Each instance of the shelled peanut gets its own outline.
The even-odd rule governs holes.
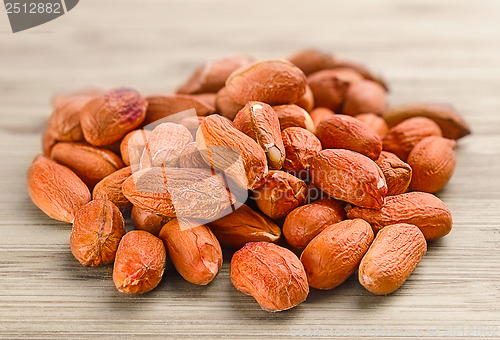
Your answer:
[[[194,284],[206,285],[215,279],[222,265],[222,252],[236,251],[231,262],[231,280],[236,288],[253,296],[263,309],[273,311],[289,309],[306,300],[310,288],[331,289],[341,284],[359,267],[359,282],[374,294],[387,294],[396,291],[414,270],[427,249],[427,242],[444,236],[452,230],[452,214],[435,194],[444,188],[455,170],[457,140],[469,134],[470,130],[463,118],[451,106],[427,103],[388,107],[388,84],[361,65],[317,50],[304,50],[285,59],[261,61],[239,55],[221,58],[200,66],[175,94],[142,95],[136,90],[125,88],[60,95],[53,100],[54,110],[42,140],[43,155],[36,157],[28,172],[28,187],[33,203],[52,218],[73,224],[70,242],[75,259],[87,267],[114,262],[113,278],[117,289],[125,293],[140,294],[154,289],[162,279],[167,256],[184,279]],[[124,218],[130,214],[135,230],[125,233]]]

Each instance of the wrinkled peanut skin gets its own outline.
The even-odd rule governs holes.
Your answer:
[[[425,138],[431,136],[443,136],[440,127],[431,119],[423,117],[413,117],[415,118],[410,118],[391,128],[384,137],[382,141],[384,150],[394,153],[397,156],[404,161],[406,161],[409,154],[416,144]]]
[[[367,125],[354,117],[340,114],[336,114],[325,119],[317,126],[317,135],[324,149],[345,149],[358,152],[374,160],[378,158],[382,149],[382,143],[380,138],[376,132]]]
[[[238,209],[227,215],[207,224],[208,226],[215,235],[220,243],[235,248],[240,248],[249,242],[270,242],[275,243],[279,240],[281,233],[281,229],[268,217],[252,209],[243,203]]]
[[[147,101],[136,91],[132,89],[122,87],[99,94],[86,103],[80,115],[80,122],[85,140],[91,144],[97,146],[103,146],[108,145],[120,140],[126,134],[140,125],[143,121],[146,115]]]
[[[305,248],[300,258],[306,271],[310,287],[326,290],[335,288],[347,279],[355,270],[368,249],[373,240],[374,236],[371,226],[366,222],[360,219],[346,220],[329,226],[316,236]]]
[[[304,204],[307,198],[307,185],[303,181],[288,173],[277,170],[271,170],[263,186],[253,191],[253,196],[259,209],[266,215],[273,219],[284,217],[292,210],[299,206]]]
[[[35,205],[50,217],[57,220],[67,222],[73,222],[75,215],[79,209],[89,202],[91,198],[89,190],[83,181],[72,171],[66,167],[59,164],[47,157],[39,155],[34,160],[28,171],[27,177],[27,181],[29,193],[32,200]]]
[[[454,150],[457,141],[440,137],[427,137],[418,143],[412,150],[408,158],[408,164],[414,169],[412,180],[410,186],[412,190],[433,193],[437,192],[443,189],[450,179],[453,174],[456,164],[456,155]]]
[[[434,240],[446,235],[452,230],[452,215],[448,209],[441,200],[432,194],[421,192],[411,192],[394,196],[390,196],[386,198],[385,205],[379,210],[368,209],[359,207],[355,207],[347,212],[348,218],[361,218],[371,224],[375,232],[378,232],[386,226],[391,224],[404,223],[416,225],[423,233],[427,241]]]
[[[264,102],[270,105],[289,104],[295,103],[305,94],[307,82],[304,73],[294,65],[285,60],[270,60],[266,61],[259,61],[237,70],[230,75],[226,82],[226,90],[228,95],[238,104],[244,105],[249,101],[259,101]]]
[[[57,143],[52,149],[50,157],[60,164],[65,165],[77,174],[85,183],[91,191],[97,183],[106,177],[112,174],[117,170],[123,168],[124,165],[120,157],[108,150],[81,143]]]
[[[286,310],[296,306],[302,302],[307,298],[309,291],[309,287],[306,274],[303,265],[294,253],[287,249],[271,243],[263,242],[253,242],[247,244],[233,255],[231,262],[230,278],[235,288],[246,294],[253,296],[263,310],[273,312]]]
[[[372,244],[360,263],[358,277],[361,284],[369,291],[378,295],[384,295],[389,294],[399,289],[414,270],[419,262],[426,252],[427,248],[427,244],[423,234],[416,226],[409,224],[395,224],[386,227],[379,232]]]
[[[323,149],[320,141],[314,134],[307,130],[299,127],[291,127],[282,131],[281,135],[283,142],[286,156],[283,165],[283,169],[301,179],[307,179],[311,160],[315,156]]]
[[[114,172],[106,177],[96,184],[93,190],[92,195],[92,199],[107,199],[114,203],[120,210],[123,209],[131,208],[132,204],[124,195],[122,190],[122,186],[125,180],[126,180],[132,175],[132,171],[131,167],[126,167],[121,169]]]
[[[404,162],[400,159],[394,154],[386,151],[382,151],[379,157],[375,162],[379,166],[383,173],[388,187],[387,196],[392,196],[401,194],[405,192],[408,188],[412,179],[412,168],[408,164]]]
[[[307,78],[309,87],[310,87],[313,94],[316,107],[324,107],[336,112],[341,112],[343,103],[344,103],[347,92],[350,85],[350,79],[346,79],[339,74],[336,70],[323,70],[312,74]]]
[[[125,233],[125,223],[122,215],[120,211],[111,201],[104,199],[97,199],[90,202],[80,209],[76,215],[72,228],[70,240],[71,250],[75,258],[84,266],[97,266],[110,263],[114,261],[116,252],[120,241]]]
[[[304,109],[297,105],[292,104],[290,105],[277,105],[272,107],[278,116],[281,132],[290,127],[300,127],[308,130],[315,135],[316,131],[316,128],[308,112],[304,110]]]
[[[135,206],[168,217],[181,217],[207,219],[214,219],[224,215],[229,207],[235,203],[235,197],[227,191],[225,181],[220,174],[213,175],[209,169],[183,168],[171,168],[156,167],[137,171],[123,183],[122,188],[124,196]]]
[[[179,163],[180,167],[185,168],[211,168],[203,159],[197,147],[196,142],[191,142],[186,145],[183,149],[179,157]]]
[[[285,152],[281,134],[278,116],[271,106],[261,102],[255,101],[251,101],[246,104],[238,113],[234,119],[233,124],[236,128],[250,137],[258,143],[266,153],[268,164],[270,169],[281,169],[285,156]]]
[[[148,211],[134,206],[131,211],[131,219],[135,229],[139,230],[143,230],[148,232],[156,236],[158,236],[162,228],[166,223],[172,219],[172,217],[167,217],[159,215],[153,212]]]
[[[407,119],[414,117],[426,117],[431,119],[439,125],[443,134],[443,137],[451,139],[459,139],[472,133],[468,124],[454,107],[448,104],[434,103],[415,103],[403,105],[389,109],[384,114],[384,118],[390,127],[392,127]]]
[[[141,294],[153,290],[160,282],[164,273],[166,258],[166,252],[162,241],[155,236],[145,231],[139,230],[133,230],[123,236],[117,250],[114,264],[113,275],[113,280],[117,289],[121,292],[131,294]]]
[[[353,151],[341,149],[324,149],[315,156],[311,163],[310,172],[313,183],[320,189],[333,198],[348,202],[358,206],[375,209],[381,209],[387,192],[387,186],[382,171],[373,160],[363,155]]]
[[[200,285],[205,285],[211,282],[217,275],[222,265],[223,259],[222,251],[219,242],[207,226],[195,222],[191,220],[174,218],[165,224],[161,230],[159,237],[164,243],[170,259],[179,273],[189,282]]]
[[[337,223],[345,219],[345,211],[341,204],[335,200],[327,197],[305,205],[301,206],[291,211],[286,217],[283,226],[283,234],[290,245],[300,250],[304,249],[310,241],[330,225]]]

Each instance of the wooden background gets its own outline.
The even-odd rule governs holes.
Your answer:
[[[0,338],[191,338],[289,338],[315,331],[312,335],[354,335],[358,331],[358,338],[376,334],[401,338],[405,335],[421,335],[425,337],[487,335],[488,329],[500,337],[500,78],[500,1],[443,0],[315,1],[153,0],[149,1],[115,0],[84,0],[68,15],[29,31],[11,34],[4,8],[0,8]],[[429,245],[429,251],[403,288],[388,297],[373,296],[359,285],[355,276],[336,289],[326,292],[312,291],[307,301],[291,311],[273,314],[262,311],[252,299],[234,290],[228,278],[229,256],[216,280],[205,288],[184,282],[171,268],[159,287],[151,293],[136,297],[122,295],[113,287],[111,266],[95,269],[84,268],[75,261],[69,250],[70,225],[52,221],[32,205],[26,190],[25,173],[33,157],[40,152],[40,134],[50,111],[49,100],[55,92],[92,86],[107,87],[129,85],[145,93],[172,91],[197,65],[210,58],[232,53],[248,53],[260,58],[284,57],[298,48],[319,47],[365,63],[385,76],[391,85],[390,102],[429,101],[452,102],[470,122],[474,134],[460,141],[457,170],[448,187],[440,195],[454,215],[454,228],[448,236]]]

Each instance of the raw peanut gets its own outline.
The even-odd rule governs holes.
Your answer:
[[[320,189],[333,198],[348,202],[363,207],[375,209],[380,209],[384,203],[384,199],[387,191],[387,186],[381,169],[369,158],[361,154],[349,150],[337,149],[325,149],[320,152],[312,159],[310,171],[313,183]]]
[[[442,136],[441,129],[435,122],[428,118],[422,117],[413,117],[415,118],[410,118],[391,128],[382,140],[384,150],[394,153],[402,160],[406,161],[410,152],[416,144],[426,137],[433,136]]]
[[[384,113],[384,117],[390,127],[394,126],[409,118],[416,117],[425,117],[431,119],[438,124],[442,131],[443,137],[451,139],[458,139],[470,134],[471,132],[467,123],[454,107],[448,104],[426,103],[422,103],[420,104],[410,104],[404,105],[390,109]]]
[[[308,130],[313,133],[316,133],[316,129],[312,120],[310,116],[307,111],[296,105],[280,105],[272,107],[278,116],[279,121],[281,130],[282,131],[290,127],[300,127]]]
[[[143,230],[148,232],[156,236],[158,236],[163,226],[173,218],[159,215],[153,212],[148,211],[134,206],[131,212],[131,219],[133,223],[135,229],[139,230]]]
[[[377,133],[367,125],[353,117],[345,115],[337,114],[324,119],[318,126],[316,135],[321,142],[323,148],[328,149],[346,149],[358,152],[374,160],[378,158],[382,149],[382,143],[380,138]]]
[[[174,218],[165,224],[159,235],[160,239],[164,242],[167,251],[172,262],[177,270],[185,280],[194,284],[205,285],[211,282],[217,275],[222,265],[223,259],[222,251],[218,241],[214,235],[207,226],[195,222],[187,219],[180,219]]]
[[[306,204],[309,204],[321,199],[326,198],[330,198],[310,181],[307,185],[307,197]]]
[[[307,81],[304,73],[294,65],[287,61],[283,60],[270,60],[268,61],[259,61],[237,70],[230,75],[226,82],[226,90],[228,95],[238,104],[244,105],[249,101],[260,101],[270,104],[268,105],[292,104],[296,102],[305,94]]]
[[[191,133],[187,128],[180,124],[168,122],[166,123],[162,123],[155,127],[148,139],[148,148],[143,151],[140,163],[140,168],[159,167],[163,166],[168,167],[175,167],[179,165],[179,158],[182,151],[185,146],[194,141]]]
[[[354,272],[373,241],[374,235],[372,229],[368,223],[360,219],[346,220],[329,226],[319,233],[315,238],[311,240],[302,253],[300,258],[305,269],[310,287],[325,290],[333,289],[345,281]]]
[[[209,107],[211,107],[215,108],[216,106],[216,93],[199,93],[201,94],[197,94],[191,95],[195,98],[204,103]]]
[[[92,193],[92,197],[94,200],[99,199],[106,199],[110,201],[120,209],[124,209],[132,207],[131,203],[124,195],[122,190],[122,186],[125,180],[129,178],[132,174],[132,169],[130,166],[118,170],[112,173],[106,177],[96,184],[94,188]]]
[[[84,266],[97,266],[114,262],[116,252],[121,239],[125,234],[125,223],[122,215],[120,211],[111,201],[104,199],[97,199],[88,203],[79,210],[75,217],[70,238],[71,250],[75,258]]]
[[[283,142],[281,136],[280,126],[278,117],[272,107],[264,103],[255,101],[251,101],[246,104],[238,113],[234,119],[233,124],[236,128],[255,140],[262,148],[265,151],[268,163],[270,169],[281,169],[285,156],[285,152]]]
[[[134,167],[134,170],[139,167],[141,157],[145,148],[147,148],[148,140],[151,135],[151,130],[146,130],[140,129],[138,130],[134,130],[128,133],[123,139],[120,145],[120,150],[123,162],[126,165],[130,165]]]
[[[307,80],[314,97],[315,106],[320,107],[325,107],[337,112],[341,111],[350,82],[339,76],[339,73],[334,70],[323,70],[310,75]]]
[[[336,58],[335,60],[335,64],[332,68],[350,69],[362,75],[364,79],[369,80],[375,82],[379,84],[387,91],[389,91],[389,88],[385,80],[369,71],[365,66],[359,63],[344,59]]]
[[[275,243],[279,240],[281,233],[281,229],[269,218],[255,211],[243,203],[238,209],[229,214],[209,223],[208,226],[218,239],[220,243],[235,248],[240,248],[249,242],[271,242]]]
[[[294,253],[287,249],[271,243],[263,242],[253,242],[247,244],[233,255],[231,262],[230,277],[235,288],[246,294],[251,295],[259,304],[262,309],[272,312],[281,311],[295,307],[306,299],[309,292],[309,287],[303,265]]]
[[[251,138],[235,128],[229,120],[219,115],[210,115],[201,123],[196,136],[196,143],[202,157],[208,165],[215,170],[222,171],[243,188],[253,189],[262,185],[268,171],[267,166],[267,160],[263,149]]]
[[[179,157],[179,163],[180,167],[185,168],[209,168],[209,165],[206,164],[201,155],[195,142],[191,142],[186,145],[183,149]]]
[[[83,133],[86,141],[95,146],[104,146],[120,140],[128,132],[134,129],[142,123],[145,117],[148,104],[146,100],[135,90],[127,88],[119,88],[99,94],[89,101],[84,106],[80,115],[80,120]]]
[[[411,192],[399,195],[386,197],[386,204],[379,210],[368,209],[359,207],[355,207],[346,213],[349,218],[360,218],[365,220],[371,224],[375,232],[376,232],[388,225],[400,223],[404,223],[413,224],[420,228],[427,241],[433,240],[444,236],[450,232],[452,227],[452,217],[450,212],[441,200],[432,194],[420,192]]]
[[[361,284],[369,291],[378,295],[384,295],[389,294],[399,289],[414,270],[419,262],[426,252],[427,246],[424,236],[420,230],[416,226],[409,224],[395,224],[386,227],[378,233],[374,241],[360,263],[358,277]]]
[[[60,164],[65,165],[77,174],[90,189],[91,191],[97,183],[107,176],[124,166],[120,157],[110,151],[81,143],[57,143],[52,149],[50,157]]]
[[[156,122],[159,120],[174,114],[194,108],[198,116],[206,116],[215,112],[215,108],[206,104],[207,103],[194,96],[181,94],[176,94],[172,95],[154,95],[146,97],[148,107],[143,125],[145,126]]]
[[[184,217],[206,219],[215,219],[225,214],[226,210],[235,202],[234,196],[227,191],[225,181],[221,174],[213,175],[209,169],[195,169],[155,167],[137,171],[123,183],[122,189],[125,196],[135,206],[168,217]]]
[[[243,108],[244,104],[239,104],[229,95],[227,87],[223,87],[217,94],[216,97],[216,111],[221,115],[231,120],[233,120],[237,113]]]
[[[347,91],[345,96],[345,100],[342,111],[345,114],[353,116],[363,113],[372,113],[381,115],[386,109],[386,90],[378,83],[369,80],[365,80],[351,85]]]
[[[228,56],[209,61],[195,70],[194,74],[177,90],[177,93],[183,94],[215,93],[221,89],[232,72],[240,68],[248,65],[255,61],[253,58],[245,55],[236,55],[232,56]]]
[[[422,191],[432,193],[440,191],[448,182],[454,171],[456,163],[456,158],[455,151],[456,141],[440,137],[427,137],[418,143],[412,150],[408,158],[408,164],[413,168],[413,175],[410,186],[413,191]]]
[[[382,138],[389,130],[389,128],[387,124],[384,119],[380,116],[372,113],[363,113],[355,116],[355,118],[363,122],[369,126],[371,128]]]
[[[310,112],[310,116],[313,122],[315,127],[317,128],[318,124],[325,119],[335,114],[333,111],[327,108],[321,107],[316,107]]]
[[[285,149],[286,158],[283,164],[283,169],[299,178],[304,179],[308,178],[310,163],[311,159],[319,152],[322,150],[321,142],[316,137],[314,134],[307,130],[299,127],[291,127],[282,131],[281,135]]]
[[[90,193],[87,187],[76,174],[66,167],[58,164],[49,158],[40,155],[35,158],[28,171],[27,176],[27,181],[29,193],[32,200],[35,205],[51,218],[61,221],[68,222],[72,222],[78,210],[83,206],[90,201]]]
[[[283,225],[283,234],[290,245],[300,250],[304,249],[311,240],[328,226],[339,222],[345,219],[345,210],[339,202],[327,197],[306,205],[304,205],[293,210],[287,215]]]
[[[87,96],[82,95],[78,96],[75,96],[55,107],[53,112],[49,119],[47,128],[53,132],[57,141],[68,142],[74,142],[83,140],[83,134],[80,123],[80,114],[83,108],[92,97],[93,96]]]
[[[43,131],[42,138],[42,151],[44,156],[50,157],[50,153],[52,148],[57,142],[55,135],[53,131],[47,128]]]
[[[412,178],[412,168],[408,164],[404,162],[392,153],[386,151],[382,151],[379,158],[375,162],[381,169],[383,173],[388,187],[387,196],[391,196],[398,195],[403,193],[407,190],[409,185]]]
[[[271,170],[269,173],[263,186],[253,191],[254,198],[259,209],[268,216],[273,219],[284,217],[292,210],[306,202],[307,186],[303,181],[288,173],[276,170]]]
[[[305,75],[308,75],[318,71],[331,68],[335,66],[334,58],[331,54],[326,52],[313,49],[306,49],[298,52],[286,58],[290,62],[295,65],[303,71]]]
[[[294,104],[302,108],[306,111],[309,112],[313,109],[315,105],[314,100],[314,96],[312,91],[308,84],[307,86],[306,84],[306,90],[305,94]]]
[[[166,255],[165,248],[161,240],[148,232],[140,230],[133,230],[123,236],[117,250],[114,264],[113,275],[113,280],[116,287],[120,292],[132,294],[141,294],[152,290],[158,285],[162,278],[164,271],[166,259]]]

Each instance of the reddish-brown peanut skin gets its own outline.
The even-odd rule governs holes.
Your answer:
[[[283,234],[290,245],[300,250],[304,249],[311,240],[328,226],[339,222],[345,219],[345,212],[341,204],[337,201],[327,197],[297,208],[291,211],[286,217],[283,226]]]
[[[368,249],[373,240],[374,236],[371,226],[366,222],[360,219],[346,220],[329,226],[316,236],[306,247],[302,253],[300,259],[304,266],[308,278],[309,286],[314,288],[326,290],[335,288],[347,279],[355,270]]]
[[[321,142],[319,140],[314,134],[307,130],[299,127],[291,127],[284,130],[281,134],[285,150],[285,158],[282,169],[300,178],[307,179],[311,160],[316,154],[322,150]]]
[[[345,99],[346,94],[350,84],[350,80],[343,79],[336,70],[322,70],[312,74],[307,78],[308,84],[314,96],[315,105],[319,107],[325,107],[336,112],[340,112]]]
[[[301,107],[297,105],[292,104],[290,105],[280,105],[272,106],[277,115],[279,120],[281,131],[283,131],[287,128],[294,127],[300,127],[308,130],[313,133],[316,133],[316,129],[312,120],[308,112]]]
[[[117,289],[121,292],[132,294],[141,294],[152,290],[158,285],[162,278],[164,271],[166,259],[166,255],[165,248],[161,240],[155,236],[145,231],[139,230],[133,230],[124,235],[120,243],[116,254],[113,272],[113,280]]]
[[[110,151],[81,143],[57,143],[52,149],[50,157],[60,164],[64,165],[74,171],[86,184],[92,190],[97,183],[107,176],[113,173],[124,166],[120,157]]]
[[[325,69],[331,68],[335,66],[335,62],[334,58],[330,53],[313,49],[306,49],[297,52],[286,58],[291,62],[298,67],[307,75]]]
[[[432,193],[437,192],[444,188],[450,179],[454,171],[456,164],[456,157],[454,149],[457,141],[440,137],[427,137],[418,143],[412,150],[408,158],[408,164],[413,168],[413,176],[410,186],[412,190]]]
[[[172,219],[172,217],[167,217],[159,215],[153,212],[148,211],[134,206],[131,211],[131,219],[133,223],[135,229],[147,231],[156,236],[158,236],[162,228],[166,223]]]
[[[274,219],[281,218],[287,215],[290,211],[303,204],[304,204],[307,198],[307,186],[305,182],[290,174],[283,171],[275,170],[270,170],[266,180],[263,186],[253,191],[253,196],[259,209],[266,215]]]
[[[299,106],[308,112],[310,112],[314,107],[314,97],[312,92],[309,86],[307,84],[306,87],[306,91],[304,95],[294,104],[298,106]]]
[[[104,146],[120,140],[128,132],[134,129],[141,124],[146,115],[147,102],[137,91],[127,88],[120,88],[101,93],[86,103],[82,110],[80,117],[80,121],[84,137],[91,144],[97,146]]]
[[[139,129],[131,131],[125,135],[120,144],[120,153],[124,164],[128,166],[131,165],[138,168],[142,154],[145,148],[149,149],[148,144],[148,140],[152,132],[148,130]]]
[[[401,160],[406,161],[409,154],[416,144],[417,144],[423,139],[430,136],[440,136],[442,135],[440,127],[431,119],[423,117],[413,117],[415,118],[410,118],[391,128],[384,137],[382,141],[384,150],[391,152],[398,156]]]
[[[212,222],[207,224],[220,243],[235,248],[240,248],[249,242],[270,242],[277,243],[281,234],[281,229],[268,217],[252,209],[243,203],[237,210]]]
[[[75,173],[66,167],[59,164],[47,157],[39,155],[34,160],[28,171],[27,178],[28,188],[30,196],[34,204],[51,218],[61,221],[68,222],[72,222],[78,210],[90,201],[90,193],[87,187]]]
[[[207,226],[199,224],[191,220],[174,218],[165,224],[160,233],[159,236],[164,243],[170,258],[175,267],[185,280],[194,284],[205,285],[211,282],[217,275],[222,265],[223,260],[222,251],[219,242]]]
[[[132,203],[125,197],[122,190],[122,186],[125,180],[126,180],[132,175],[132,171],[131,167],[126,167],[121,169],[114,172],[106,177],[96,184],[93,190],[92,195],[93,199],[107,199],[114,203],[119,209],[124,209],[132,207]]]
[[[387,196],[392,196],[404,193],[408,188],[412,179],[412,168],[408,164],[404,162],[400,159],[394,154],[386,151],[382,151],[379,158],[375,162],[381,169],[383,173],[388,187]]]
[[[427,248],[427,244],[423,234],[416,226],[409,224],[395,224],[386,227],[379,232],[369,249],[361,261],[358,274],[359,282],[369,291],[378,295],[384,295],[392,293],[402,286],[402,285],[414,270],[419,262],[426,252]]]
[[[384,119],[380,116],[372,113],[362,113],[364,114],[359,114],[355,116],[355,118],[363,122],[369,126],[371,128],[382,138],[389,130],[389,128],[387,124]]]
[[[380,138],[376,132],[367,125],[356,118],[345,115],[337,114],[323,120],[318,126],[316,135],[319,139],[324,149],[346,149],[358,152],[374,160],[378,158],[382,149],[382,143]]]
[[[125,223],[122,215],[120,211],[111,201],[103,199],[98,199],[90,202],[80,209],[76,215],[73,225],[70,240],[71,250],[75,258],[84,266],[97,266],[113,262],[119,243],[125,232]]]
[[[395,196],[390,196],[386,198],[385,205],[379,210],[368,209],[359,207],[355,207],[347,212],[347,218],[360,218],[365,220],[371,224],[375,232],[377,232],[386,226],[399,223],[413,224],[420,228],[427,241],[433,240],[444,236],[450,232],[452,228],[452,215],[448,209],[441,200],[432,194],[421,192],[411,192]]]
[[[325,149],[318,153],[311,162],[310,172],[313,183],[320,189],[333,198],[348,202],[358,206],[375,209],[381,209],[387,192],[387,186],[382,171],[373,160],[363,155],[353,151],[341,149]]]
[[[247,244],[233,255],[231,262],[230,277],[235,288],[246,294],[253,296],[263,310],[273,312],[286,310],[296,306],[305,300],[309,292],[309,287],[306,274],[303,265],[294,253],[287,249],[271,243],[263,242],[253,242]]]
[[[384,113],[384,118],[391,127],[396,125],[407,119],[414,117],[426,117],[431,119],[439,125],[445,138],[458,139],[470,134],[471,132],[470,128],[467,123],[454,107],[448,104],[434,103],[415,103],[413,104],[408,104],[392,108]]]
[[[345,101],[342,109],[342,113],[353,116],[363,113],[372,113],[381,115],[386,109],[386,91],[382,85],[373,81],[365,80],[351,85],[345,95]]]
[[[310,115],[313,122],[317,129],[318,124],[325,119],[335,114],[333,111],[327,108],[323,107],[317,107],[310,111]]]

